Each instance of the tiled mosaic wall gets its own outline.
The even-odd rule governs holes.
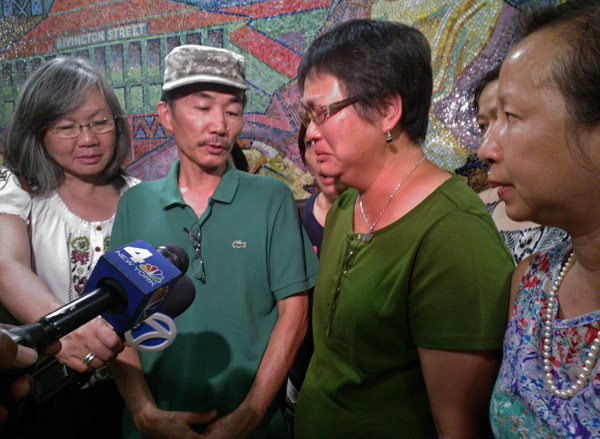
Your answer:
[[[165,55],[176,45],[194,43],[228,48],[247,56],[247,78],[250,84],[241,144],[254,172],[277,176],[289,184],[297,198],[305,197],[312,181],[297,154],[296,136],[300,119],[295,73],[303,51],[316,36],[338,23],[349,19],[366,17],[399,21],[416,26],[427,36],[432,47],[434,72],[434,91],[428,136],[424,146],[430,159],[449,171],[459,168],[474,188],[479,189],[484,182],[475,164],[468,159],[476,150],[479,140],[475,122],[468,105],[470,89],[474,80],[501,60],[516,38],[510,28],[523,8],[557,2],[553,0],[449,0],[184,0],[176,1],[130,0],[0,0],[0,98],[2,105],[0,129],[10,120],[16,95],[25,78],[46,59],[59,54],[88,58],[101,67],[114,87],[129,118],[135,148],[127,163],[128,172],[143,179],[157,178],[165,174],[176,155],[174,142],[157,121],[155,110],[160,94]]]

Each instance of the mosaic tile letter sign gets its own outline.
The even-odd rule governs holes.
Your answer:
[[[243,54],[247,59],[250,88],[240,143],[254,173],[277,176],[287,182],[298,199],[306,197],[313,181],[297,154],[296,138],[300,119],[295,73],[303,52],[315,37],[342,21],[368,17],[402,22],[419,28],[427,37],[432,47],[434,74],[434,93],[430,116],[430,127],[424,147],[429,158],[447,170],[460,172],[476,190],[481,183],[475,153],[480,139],[468,104],[473,81],[502,60],[515,39],[512,27],[520,11],[529,6],[550,4],[554,1],[396,0],[189,0],[185,1],[113,0],[98,2],[91,0],[0,0],[0,52],[1,98],[0,129],[10,120],[19,88],[30,73],[46,60],[57,55],[67,55],[87,58],[99,66],[115,89],[129,119],[134,148],[126,163],[128,172],[143,179],[163,177],[176,155],[174,139],[158,122],[155,109],[160,96],[165,54],[180,44],[200,44],[227,48]]]

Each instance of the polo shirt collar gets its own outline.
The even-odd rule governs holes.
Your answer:
[[[168,174],[164,180],[159,194],[159,198],[164,210],[176,205],[181,206],[185,206],[185,202],[181,195],[178,184],[178,178],[180,170],[180,161],[178,158],[173,164]],[[211,197],[213,200],[225,203],[231,203],[237,190],[239,182],[239,176],[237,171],[227,159],[226,164],[226,169],[215,191]]]
[[[239,184],[239,175],[237,169],[234,168],[228,160],[226,162],[226,169],[216,189],[211,198],[213,200],[224,203],[231,203],[233,200]]]

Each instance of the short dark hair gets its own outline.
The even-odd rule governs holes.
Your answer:
[[[298,133],[298,139],[297,141],[299,153],[302,160],[305,165],[307,165],[306,156],[305,158],[306,148],[305,138],[306,136],[307,128],[304,124],[300,124],[300,127]]]
[[[400,125],[414,143],[422,143],[426,137],[433,85],[430,48],[426,38],[419,30],[400,23],[365,19],[358,19],[344,22],[317,38],[305,52],[298,68],[298,85],[302,94],[307,77],[312,74],[331,74],[339,80],[347,97],[353,96],[362,99],[356,104],[359,115],[370,122],[375,111],[379,111],[385,97],[396,93],[401,96],[403,108]]]
[[[501,67],[501,63],[494,68],[486,73],[480,78],[478,79],[473,88],[472,93],[472,97],[471,106],[473,111],[475,115],[479,115],[479,100],[483,91],[490,83],[495,81],[499,79],[499,75]]]
[[[524,26],[524,36],[528,36],[536,32],[544,30],[555,32],[562,38],[567,49],[560,53],[555,62],[552,74],[555,83],[566,99],[567,109],[574,127],[581,126],[593,126],[600,122],[600,3],[596,0],[576,0],[559,5],[531,11],[525,18]]]
[[[120,167],[132,149],[127,119],[124,114],[115,92],[98,68],[85,59],[65,57],[57,57],[46,62],[30,75],[23,85],[17,98],[13,116],[4,133],[4,156],[7,164],[16,174],[26,178],[33,195],[44,195],[59,187],[64,180],[64,170],[48,154],[44,145],[44,137],[49,127],[56,121],[79,108],[88,98],[93,91],[99,90],[116,120],[115,150],[112,158],[100,175],[103,181],[111,184],[118,190],[126,184],[125,171]]]
[[[235,168],[241,171],[249,172],[249,164],[247,159],[242,149],[236,141],[233,146],[230,154],[234,164]]]

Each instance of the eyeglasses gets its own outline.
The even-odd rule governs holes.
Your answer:
[[[305,111],[301,114],[302,122],[307,129],[311,121],[318,125],[322,124],[333,115],[346,107],[359,101],[360,99],[356,97],[352,97],[329,104],[324,106],[322,105],[315,106],[314,108],[307,108],[302,104]]]
[[[194,248],[195,252],[191,259],[191,264],[192,270],[194,277],[204,283],[206,282],[206,276],[204,262],[201,253],[201,243],[202,233],[200,225],[197,221],[188,229],[184,227],[184,231],[189,234],[191,244]]]
[[[87,124],[65,124],[52,126],[48,130],[58,137],[65,139],[70,139],[78,137],[84,127],[88,127],[93,132],[97,134],[104,134],[113,130],[115,126],[115,118],[104,118],[99,120],[93,121]]]

